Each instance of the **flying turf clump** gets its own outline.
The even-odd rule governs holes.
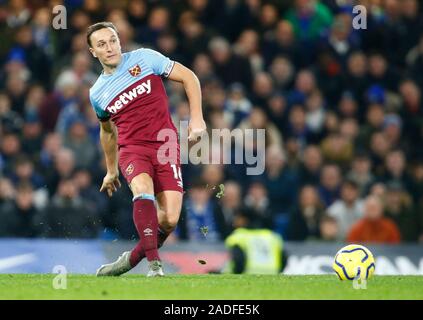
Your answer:
[[[219,186],[220,190],[217,194],[216,197],[220,199],[220,198],[224,196],[224,184],[220,184]]]
[[[204,226],[200,228],[200,230],[205,237],[207,236],[208,232],[208,227],[206,226]]]

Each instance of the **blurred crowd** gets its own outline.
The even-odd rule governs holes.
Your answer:
[[[394,243],[423,241],[423,6],[416,0],[320,0],[265,1],[261,0],[133,0],[123,1],[80,0],[58,1],[0,0],[0,237],[45,237],[130,239],[137,236],[132,220],[131,194],[126,184],[110,199],[98,190],[105,172],[105,165],[99,142],[99,125],[89,101],[88,91],[101,71],[101,65],[89,54],[86,42],[86,30],[89,25],[103,20],[112,21],[118,28],[123,52],[148,46],[193,69],[202,84],[204,114],[209,128],[244,128],[266,129],[266,160],[264,174],[248,177],[245,165],[182,165],[185,194],[180,222],[174,240],[221,241],[237,226],[265,227],[275,230],[288,240],[302,241],[309,240]],[[189,118],[189,108],[183,88],[169,80],[166,84],[174,124]],[[66,29],[53,29],[52,7],[64,4],[67,11]],[[353,29],[353,5],[363,5],[367,10],[366,29]]]

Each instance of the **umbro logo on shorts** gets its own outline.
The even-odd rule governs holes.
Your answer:
[[[143,230],[145,236],[151,236],[153,235],[153,231],[149,228],[147,228]]]

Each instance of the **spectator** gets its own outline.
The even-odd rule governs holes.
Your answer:
[[[224,237],[226,237],[233,231],[234,225],[234,220],[237,210],[241,208],[242,204],[242,200],[241,187],[237,182],[233,181],[227,181],[224,185],[224,194],[220,198],[218,209],[222,212],[217,215],[223,217],[225,222],[223,232]]]
[[[332,241],[337,241],[337,237],[339,232],[338,229],[338,225],[336,219],[330,216],[325,215],[320,219],[319,230],[321,240],[334,242]]]
[[[301,0],[296,0],[293,8],[288,11],[285,18],[293,25],[294,31],[297,38],[304,41],[311,41],[315,40],[327,30],[332,23],[333,18],[331,12],[324,4],[314,0],[305,1]]]
[[[163,32],[169,29],[170,19],[170,13],[168,9],[162,6],[158,6],[153,8],[149,15],[147,19],[147,25],[142,28],[138,29],[138,32],[136,36],[136,41],[143,44],[150,45],[148,46],[156,45],[158,36]]]
[[[275,125],[280,132],[285,132],[288,125],[288,108],[286,98],[285,96],[281,94],[276,92],[270,96],[266,103],[269,109],[267,111],[268,117],[273,120]]]
[[[45,212],[37,217],[37,222],[43,222],[43,227],[41,231],[42,236],[53,238],[94,238],[98,236],[102,226],[99,222],[96,213],[80,195],[79,190],[72,179],[63,179],[58,183],[57,193],[54,195],[50,204],[45,211]]]
[[[344,63],[346,59],[350,54],[353,51],[359,48],[359,39],[356,34],[352,32],[352,18],[350,14],[345,13],[341,13],[336,15],[330,29],[326,42],[322,45],[320,50],[328,50],[335,55],[337,61]]]
[[[392,147],[389,142],[385,135],[381,132],[376,132],[371,136],[370,143],[370,153],[373,165],[374,165],[374,170],[375,175],[379,177],[383,176],[385,169],[384,165],[385,159],[390,151]]]
[[[2,155],[3,170],[6,174],[10,174],[13,170],[13,166],[20,154],[21,150],[21,143],[17,135],[13,134],[8,134],[3,136],[2,140],[0,143],[0,151]]]
[[[269,73],[263,72],[259,72],[254,76],[253,85],[252,100],[253,104],[262,108],[268,109],[267,100],[270,98],[274,91],[274,85],[273,80]]]
[[[34,35],[29,24],[27,25],[23,25],[18,28],[14,34],[15,36],[15,46],[10,49],[9,56],[10,58],[17,55],[23,58],[25,64],[31,72],[31,77],[33,81],[41,83],[47,88],[50,88],[51,74],[51,61],[45,52],[37,46],[34,39]]]
[[[38,161],[38,154],[42,147],[43,139],[44,138],[43,133],[41,122],[36,114],[27,114],[24,120],[22,131],[22,151],[27,154],[28,154],[30,158],[34,161]]]
[[[344,88],[342,81],[342,67],[339,61],[337,61],[335,55],[329,51],[322,51],[317,57],[317,64],[315,72],[316,78],[320,84],[319,86],[321,90],[325,95],[325,99],[329,104],[334,105],[338,103],[341,93]]]
[[[397,226],[400,232],[402,241],[411,242],[416,242],[420,235],[420,222],[417,215],[417,211],[413,208],[411,196],[404,192],[403,187],[398,182],[392,182],[387,185],[387,191],[385,199],[385,210],[384,212],[385,216],[393,220]]]
[[[219,193],[220,189],[219,188],[221,183],[223,183],[224,179],[224,174],[223,167],[224,166],[215,164],[205,165],[202,172],[201,177],[204,181],[206,189],[207,188],[211,188],[209,189],[214,191],[212,192],[215,194]]]
[[[421,140],[422,136],[421,128],[422,124],[423,107],[422,103],[421,90],[417,84],[411,80],[404,80],[400,85],[399,90],[401,97],[403,101],[403,105],[399,113],[401,116],[401,121],[404,121],[402,128],[402,132],[407,138],[406,140],[412,144],[417,143]],[[423,153],[419,150],[414,150],[411,148],[410,152],[412,156],[413,155],[419,156]]]
[[[306,121],[307,127],[312,133],[316,137],[315,139],[319,137],[323,129],[326,111],[325,112],[324,102],[322,94],[319,90],[315,90],[317,91],[312,92],[306,101],[306,111],[307,109],[306,117]]]
[[[356,119],[354,118],[347,118],[342,120],[339,131],[340,131],[340,135],[350,143],[354,146],[359,133],[359,125]],[[351,158],[350,161],[346,164],[347,166],[350,162],[351,164]]]
[[[340,194],[341,174],[339,166],[332,164],[326,164],[322,169],[320,177],[320,183],[318,189],[320,198],[324,204],[325,208],[331,205],[339,198]]]
[[[47,175],[50,168],[54,163],[54,160],[57,154],[62,148],[62,140],[61,136],[56,133],[47,134],[43,142],[43,146],[39,153],[39,166],[41,171],[43,175]]]
[[[127,4],[128,20],[133,27],[139,29],[137,28],[141,27],[146,24],[147,20],[147,3],[141,0],[130,0]]]
[[[11,133],[18,133],[22,129],[23,123],[22,117],[17,113],[11,109],[11,101],[8,95],[5,93],[0,92],[0,124],[4,132]]]
[[[261,8],[261,10],[259,18],[259,29],[261,33],[265,33],[275,28],[276,22],[277,24],[277,19],[279,14],[276,6],[270,3],[264,3]]]
[[[230,85],[231,83],[238,82],[242,83],[247,88],[251,88],[252,82],[252,75],[249,63],[246,59],[233,54],[229,43],[224,38],[218,37],[210,39],[209,45],[209,49],[217,76],[222,80],[225,85]]]
[[[311,142],[312,133],[308,126],[307,122],[306,113],[302,105],[295,105],[290,109],[288,128],[287,133],[287,137],[297,142],[301,151],[309,143]]]
[[[3,178],[0,177],[0,206],[4,203],[5,203],[14,199],[16,192],[14,187],[12,183],[9,179]]]
[[[292,89],[294,77],[294,67],[288,57],[281,55],[277,55],[272,61],[269,67],[270,71],[273,81],[276,90],[286,91]]]
[[[412,76],[420,86],[423,84],[423,78],[419,71],[420,70],[422,69],[423,65],[423,35],[420,35],[420,38],[418,42],[415,47],[414,47],[408,52],[406,56],[406,60],[407,66],[409,71]]]
[[[293,171],[290,170],[286,165],[286,157],[283,151],[275,145],[267,148],[266,153],[266,162],[264,178],[264,183],[268,191],[268,195],[271,209],[274,214],[281,214],[288,215],[293,206],[297,197],[298,183],[298,178]]]
[[[214,67],[210,57],[207,54],[203,53],[198,53],[193,60],[192,66],[193,70],[199,79],[202,84],[206,83],[217,77],[214,73]]]
[[[223,1],[223,7],[219,6],[219,2],[210,1],[209,3],[212,8],[212,25],[215,25],[220,34],[225,34],[230,41],[236,40],[241,32],[245,29],[246,26],[251,25],[256,26],[258,22],[260,10],[260,5],[253,1],[249,2],[237,1]]]
[[[414,186],[413,190],[412,195],[416,204],[419,205],[423,205],[423,163],[419,163],[415,164],[412,173],[413,171],[412,177],[413,175],[413,186]],[[423,219],[423,211],[418,210],[421,214],[421,215]],[[423,225],[422,223],[422,227],[423,229]]]
[[[341,94],[337,109],[337,111],[342,118],[352,118],[361,117],[359,112],[357,100],[353,93],[350,91],[345,91]]]
[[[28,6],[27,1],[10,1],[8,8],[8,14],[6,18],[6,22],[9,28],[16,28],[23,25],[29,21],[31,16],[31,13]]]
[[[366,120],[367,120],[365,124],[361,126],[360,130],[359,139],[359,145],[368,149],[370,140],[373,134],[379,131],[383,128],[385,113],[382,105],[377,103],[372,103],[374,104],[370,104],[367,110]]]
[[[51,43],[53,40],[53,34],[50,30],[51,22],[51,11],[47,8],[41,8],[36,10],[33,17],[32,32],[35,46],[40,49],[51,59],[52,53]]]
[[[184,53],[182,62],[186,61],[190,63],[195,56],[196,55],[207,50],[208,43],[210,38],[204,27],[198,20],[191,11],[184,11],[179,18],[178,25],[179,29],[181,32],[182,36],[181,40],[179,44],[180,50]]]
[[[92,210],[97,210],[101,216],[105,215],[108,203],[106,198],[104,194],[98,192],[98,188],[93,185],[92,180],[92,175],[88,169],[79,168],[81,169],[77,169],[73,175],[73,179],[75,186],[79,191],[81,198],[89,205]]]
[[[352,142],[345,136],[339,133],[332,133],[322,140],[321,145],[322,154],[325,159],[342,167],[346,167],[348,163],[350,163],[353,157],[354,151],[354,146]]]
[[[14,171],[10,175],[11,181],[16,186],[20,184],[26,183],[32,186],[36,190],[40,188],[44,187],[44,179],[39,173],[35,171],[32,161],[28,158],[23,155],[16,158],[14,165]]]
[[[301,174],[301,185],[311,184],[312,185],[318,185],[320,176],[320,173],[323,161],[321,152],[318,146],[314,145],[308,145],[304,151],[302,162],[299,171]]]
[[[365,201],[364,205],[363,218],[352,225],[347,237],[347,241],[351,243],[387,243],[395,244],[400,242],[401,238],[400,232],[394,222],[389,218],[383,217],[383,205],[380,199],[375,196],[369,196]]]
[[[389,65],[386,58],[382,53],[378,52],[373,52],[369,57],[369,78],[370,82],[380,86],[385,90],[394,91],[397,89],[399,83],[398,80],[400,78],[398,73],[396,69]]]
[[[248,117],[250,113],[252,108],[252,104],[247,98],[245,94],[245,90],[241,84],[234,83],[230,86],[229,90],[229,94],[225,103],[225,108],[228,119],[228,122],[231,128],[237,127],[241,121]]]
[[[286,20],[283,19],[278,22],[274,31],[270,32],[265,35],[265,39],[263,45],[263,54],[267,65],[269,65],[271,61],[275,60],[278,54],[286,56],[288,61],[292,61],[293,65],[296,67],[303,67],[305,62],[305,58],[303,53],[298,43],[295,38],[294,31],[292,24]]]
[[[291,106],[297,104],[304,105],[306,102],[308,96],[318,88],[316,82],[315,75],[311,71],[307,69],[302,69],[304,70],[299,71],[295,79],[294,87],[288,94],[288,104]]]
[[[388,141],[393,148],[399,148],[408,149],[406,143],[405,145],[401,138],[402,134],[402,121],[400,117],[398,115],[394,114],[388,114],[390,115],[386,115],[384,121],[383,132]]]
[[[375,177],[371,170],[371,162],[369,158],[366,154],[362,153],[358,153],[354,158],[352,164],[351,169],[346,176],[348,180],[354,181],[357,185],[359,189],[359,193],[360,197],[361,197],[368,193],[371,185],[375,182]]]
[[[288,231],[287,240],[301,241],[309,239],[316,239],[320,238],[320,231],[319,227],[321,222],[320,221],[324,213],[324,208],[319,198],[316,188],[310,185],[306,185],[301,189],[299,197],[298,205],[291,213],[290,223]]]
[[[63,179],[70,179],[74,173],[75,167],[75,155],[71,150],[63,148],[63,149],[59,150],[55,156],[54,161],[54,170],[50,170],[47,174],[47,187],[51,196],[54,195],[59,183]]]
[[[273,229],[273,214],[267,193],[267,190],[263,183],[257,181],[250,184],[245,197],[244,203],[245,207],[256,213],[257,219],[261,221],[261,227],[269,229]]]
[[[363,209],[363,202],[359,198],[358,186],[355,182],[346,180],[348,181],[344,181],[341,187],[341,198],[333,203],[327,210],[328,215],[336,219],[338,228],[337,240],[344,241],[346,237],[350,227],[355,223],[362,217]]]
[[[56,81],[55,91],[47,95],[43,102],[40,106],[39,114],[44,129],[48,131],[53,131],[56,127],[59,115],[61,111],[66,109],[75,110],[77,109],[76,105],[78,85],[78,80],[75,74],[71,73],[63,73],[61,77]],[[62,127],[61,132],[62,132],[66,129]]]
[[[88,168],[94,163],[97,156],[97,152],[94,144],[91,140],[88,134],[85,121],[81,118],[77,118],[72,122],[70,126],[68,135],[64,138],[64,147],[70,149],[73,153],[78,155],[75,159],[75,167]]]
[[[0,237],[35,237],[37,234],[37,227],[34,220],[37,214],[37,211],[35,207],[32,186],[29,184],[23,183],[18,186],[16,190],[16,197],[13,201],[11,200],[0,204],[0,218],[2,222],[0,225]]]
[[[27,93],[28,85],[28,75],[21,71],[22,72],[13,72],[9,73],[6,80],[6,84],[5,88],[8,95],[11,101],[11,105],[13,106],[13,111],[15,111],[21,116],[23,116],[25,104],[25,97]]]
[[[419,33],[413,32],[413,30],[421,30],[423,20],[420,14],[421,10],[421,3],[416,0],[407,0],[402,3],[401,7],[401,11],[406,32],[403,41],[404,45],[402,54],[403,53],[407,52],[414,44],[418,42],[419,37]],[[404,58],[404,55],[399,57]]]
[[[350,55],[347,60],[347,69],[345,75],[345,83],[347,83],[349,89],[352,93],[353,97],[355,97],[360,105],[364,103],[365,92],[369,86],[369,81],[367,73],[368,69],[368,61],[367,57],[362,51],[356,51]]]
[[[385,166],[386,170],[382,181],[386,183],[391,182],[397,182],[402,185],[406,186],[407,190],[412,190],[413,186],[413,182],[412,179],[406,171],[406,161],[404,153],[402,150],[393,150],[388,153],[385,159]]]
[[[60,82],[62,78],[73,77],[78,85],[82,84],[83,82],[94,83],[97,77],[91,69],[91,61],[90,57],[88,53],[84,51],[79,51],[74,54],[72,58],[72,67],[63,71],[63,72],[58,75],[58,82]]]
[[[274,146],[278,148],[282,148],[283,142],[282,136],[277,128],[267,117],[266,113],[260,108],[254,107],[249,115],[249,117],[243,120],[238,127],[242,130],[249,129],[265,129],[266,141],[266,146]]]

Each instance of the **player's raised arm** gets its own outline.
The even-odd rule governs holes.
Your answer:
[[[99,191],[107,191],[108,195],[112,196],[113,192],[117,191],[117,188],[121,186],[119,179],[118,160],[117,135],[117,131],[115,125],[109,120],[107,121],[100,121],[100,140],[105,156],[106,163],[107,169],[107,173],[103,180],[103,183]]]
[[[189,130],[188,137],[189,141],[194,141],[204,133],[206,129],[206,125],[203,118],[202,107],[202,103],[201,90],[200,83],[196,75],[188,68],[177,62],[176,62],[171,72],[168,77],[171,80],[177,81],[183,83],[188,98],[190,109],[190,121],[188,130]]]

